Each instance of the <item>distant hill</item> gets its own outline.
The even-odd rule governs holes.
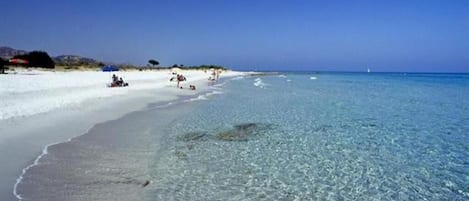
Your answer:
[[[61,56],[52,57],[52,58],[54,62],[57,66],[100,66],[104,65],[103,63],[94,59],[75,55],[59,55]],[[6,47],[0,47],[0,57],[7,60],[10,59],[15,56],[24,55],[30,53],[27,51],[23,50],[19,50],[9,47],[4,46]]]
[[[53,59],[56,64],[56,65],[69,66],[74,66],[87,65],[96,66],[102,63],[94,59],[90,58],[83,57],[75,55],[59,55],[61,56],[53,57]]]
[[[4,59],[9,59],[13,57],[18,55],[22,55],[28,53],[28,51],[23,50],[19,50],[9,47],[0,47],[0,57]]]

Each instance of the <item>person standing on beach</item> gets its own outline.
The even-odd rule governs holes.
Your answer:
[[[216,78],[216,71],[214,68],[211,74],[211,78],[210,76],[211,79],[209,80],[214,81]]]
[[[0,59],[0,65],[1,73],[0,74],[5,74],[4,69],[5,71],[4,66],[6,62],[1,58]]]
[[[217,75],[216,79],[218,80],[221,73],[221,69],[218,69],[217,71]]]
[[[177,88],[180,88],[179,85],[180,82],[185,81],[186,81],[186,79],[182,74],[178,74],[177,77]]]

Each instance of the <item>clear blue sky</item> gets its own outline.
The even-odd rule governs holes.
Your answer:
[[[126,62],[143,65],[150,59],[159,60],[162,65],[183,64],[187,65],[218,64],[237,69],[278,70],[324,70],[365,71],[368,66],[374,71],[426,71],[469,72],[469,0],[457,0],[352,1],[316,1],[310,0],[300,1],[292,0],[278,1],[268,0],[264,1],[200,0],[186,1],[172,0],[164,1],[70,0],[58,1],[34,0],[11,0],[1,2],[0,33],[0,46],[9,46],[20,49],[31,50],[44,50],[55,56],[61,54],[75,54],[118,63]]]

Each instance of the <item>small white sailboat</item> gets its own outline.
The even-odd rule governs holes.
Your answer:
[[[367,68],[367,73],[370,73],[371,72],[370,68]]]

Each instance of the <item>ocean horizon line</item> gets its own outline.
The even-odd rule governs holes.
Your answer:
[[[429,72],[409,71],[410,72],[402,71],[374,71],[370,72],[362,71],[345,71],[315,70],[310,70],[306,71],[302,70],[251,70],[243,69],[241,70],[233,69],[231,70],[238,71],[247,71],[264,72],[275,73],[273,72],[284,73],[332,73],[330,74],[338,73],[369,74],[403,74],[401,73],[408,74],[468,74],[469,76],[469,72],[437,72]]]

